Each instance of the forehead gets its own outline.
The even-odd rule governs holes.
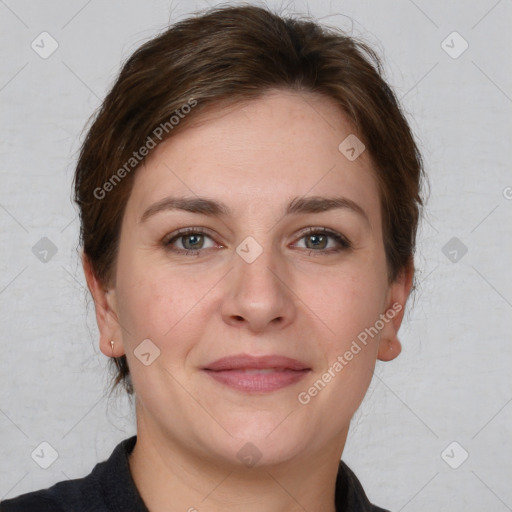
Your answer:
[[[347,158],[345,140],[351,142],[356,135],[352,125],[344,113],[332,100],[310,93],[274,91],[258,99],[200,113],[181,131],[158,146],[137,171],[130,200],[130,209],[140,216],[147,205],[162,199],[167,195],[208,196],[229,204],[233,211],[259,213],[264,205],[270,209],[279,208],[292,197],[312,195],[344,195],[357,202],[374,218],[372,222],[380,222],[378,190],[370,157],[365,150],[355,159]]]

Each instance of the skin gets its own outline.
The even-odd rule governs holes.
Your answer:
[[[200,115],[199,120],[155,149],[137,172],[122,224],[115,283],[106,289],[95,276],[85,256],[83,260],[87,282],[95,301],[101,351],[108,356],[127,355],[136,394],[137,442],[129,461],[135,484],[151,512],[196,510],[334,511],[335,478],[352,418],[368,388],[377,359],[389,362],[402,350],[397,335],[412,282],[413,266],[402,271],[395,282],[388,283],[378,189],[368,151],[350,162],[337,148],[354,131],[344,114],[328,99],[313,94],[273,91],[260,99]],[[216,382],[200,368],[222,357],[242,353],[253,355],[281,354],[305,362],[312,370],[300,382],[273,392],[247,394]],[[355,337],[395,304],[403,307],[306,406],[297,399],[349,348]],[[176,210],[161,211],[141,222],[142,215],[150,206],[170,195],[181,197],[205,196],[225,203],[234,214],[217,217]],[[311,196],[344,196],[361,206],[367,218],[347,208],[284,217],[284,209],[294,197]],[[353,247],[332,253],[328,251],[339,246],[333,238],[322,240],[302,233],[306,227],[328,228],[347,237]],[[160,356],[146,367],[134,356],[134,349],[148,337],[160,349]],[[264,250],[251,264],[237,254],[237,246],[250,235]],[[249,441],[262,454],[254,468],[244,465],[236,454]],[[207,236],[179,238],[166,248],[165,238],[185,227],[207,228]],[[199,248],[199,255],[184,255],[171,249]]]

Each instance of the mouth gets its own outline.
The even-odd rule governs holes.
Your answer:
[[[202,370],[212,378],[220,383],[240,391],[252,393],[263,393],[275,391],[291,385],[304,378],[312,370],[307,365],[297,360],[282,356],[262,356],[256,357],[243,354],[223,358],[207,365]]]

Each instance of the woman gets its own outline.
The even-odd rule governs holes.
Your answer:
[[[1,511],[180,511],[184,510],[347,511],[383,511],[370,503],[355,475],[341,459],[351,419],[368,389],[377,359],[389,362],[401,353],[398,331],[413,283],[415,238],[421,204],[422,162],[412,134],[392,92],[381,77],[379,60],[370,48],[338,32],[305,20],[285,19],[257,6],[221,7],[180,22],[145,44],[128,60],[102,106],[83,144],[75,175],[75,199],[80,209],[84,272],[95,303],[101,350],[115,362],[116,378],[136,400],[137,435],[120,443],[107,461],[98,464],[88,476],[4,501]]]

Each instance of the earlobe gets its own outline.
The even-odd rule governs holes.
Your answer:
[[[121,340],[121,332],[117,316],[115,294],[115,289],[105,289],[102,283],[95,274],[88,257],[82,252],[82,262],[86,281],[94,302],[97,323],[100,335],[100,349],[105,355],[118,357],[123,355],[122,348],[122,343],[118,343],[114,349],[111,344],[111,340]]]
[[[389,338],[385,339],[386,340],[381,339],[379,346],[378,357],[379,360],[388,362],[396,358],[400,354],[402,349],[401,344],[398,338],[394,337],[393,339]]]

